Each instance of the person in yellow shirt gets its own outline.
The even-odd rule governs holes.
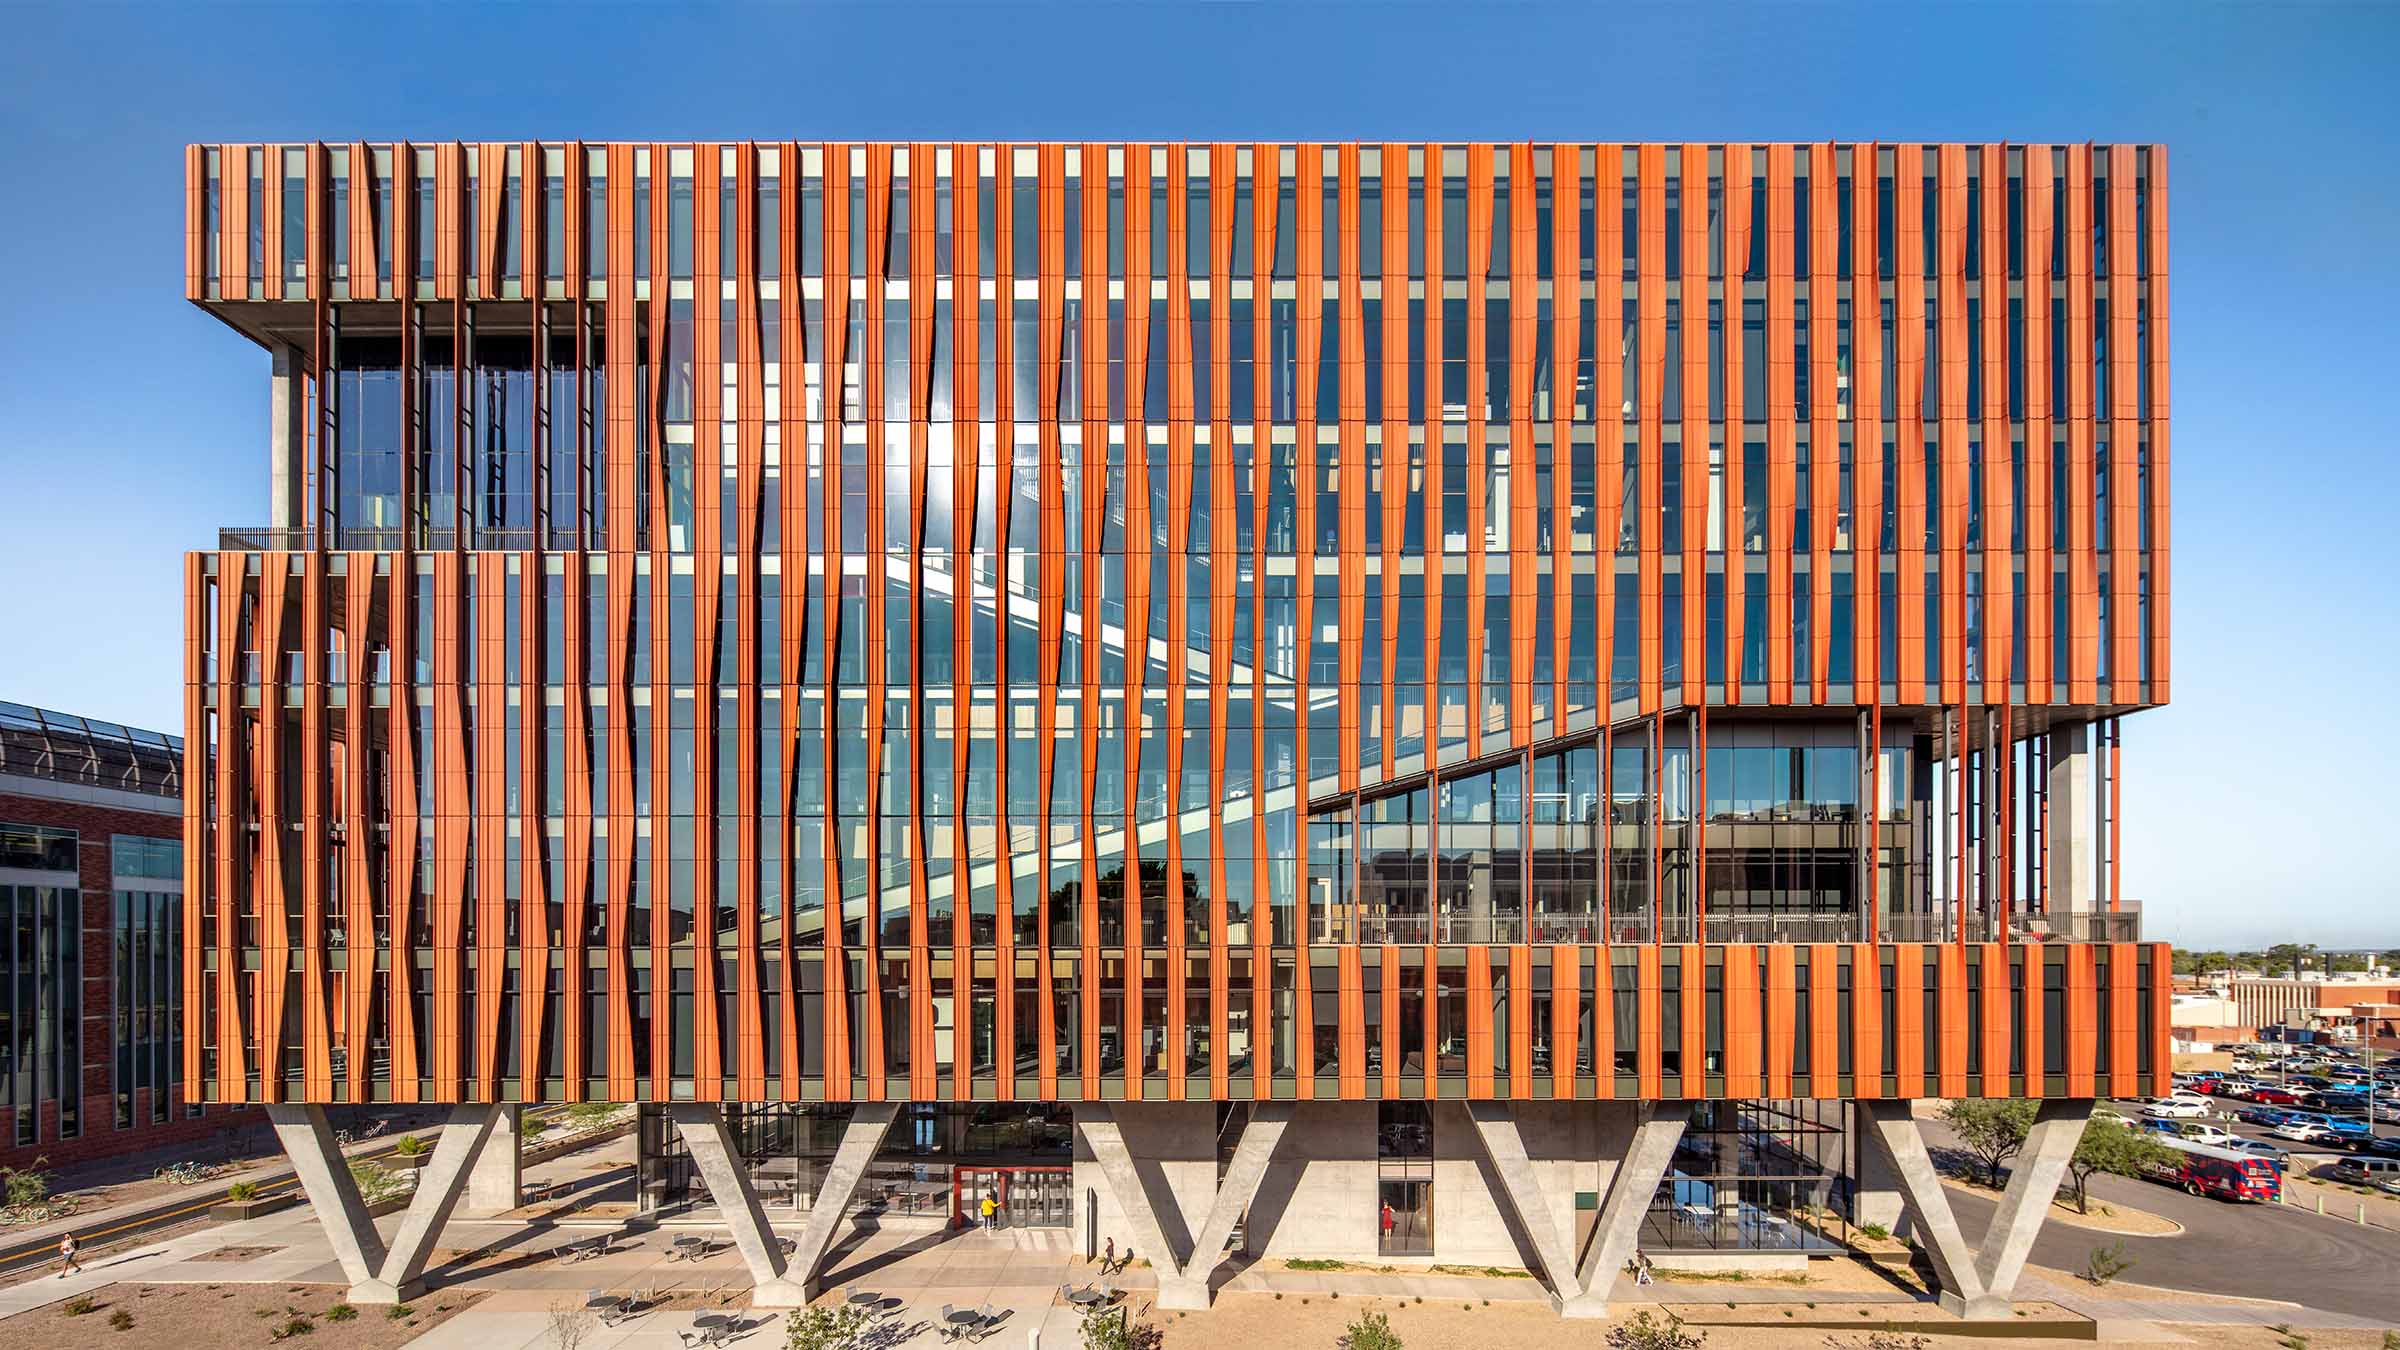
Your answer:
[[[988,1231],[996,1227],[995,1221],[998,1205],[992,1195],[986,1193],[980,1202],[979,1211],[983,1227]]]

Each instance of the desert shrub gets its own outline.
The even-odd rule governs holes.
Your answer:
[[[37,1157],[29,1167],[0,1167],[0,1189],[4,1189],[7,1206],[14,1207],[39,1205],[48,1199],[51,1174],[42,1169],[47,1157]]]
[[[787,1350],[857,1350],[870,1324],[870,1317],[865,1309],[852,1305],[821,1304],[794,1315],[788,1320]]]
[[[1386,1315],[1379,1311],[1370,1311],[1360,1315],[1348,1325],[1339,1343],[1343,1350],[1402,1350],[1402,1339],[1392,1329]]]
[[[93,1297],[87,1294],[74,1296],[65,1301],[62,1306],[62,1311],[69,1316],[80,1316],[87,1315],[97,1310],[97,1304]]]
[[[366,1159],[350,1163],[350,1172],[363,1200],[370,1204],[401,1193],[409,1188],[412,1179],[381,1164]]]
[[[2082,1276],[2096,1286],[2104,1286],[2133,1266],[2135,1261],[2126,1255],[2122,1241],[2092,1248]]]
[[[227,1191],[227,1200],[235,1202],[245,1202],[257,1199],[260,1193],[259,1183],[248,1181],[240,1181],[230,1184]]]
[[[1163,1350],[1164,1330],[1145,1321],[1136,1321],[1123,1309],[1089,1314],[1082,1323],[1081,1336],[1083,1350]]]
[[[1632,1320],[1612,1328],[1606,1336],[1606,1343],[1614,1350],[1701,1350],[1706,1340],[1705,1333],[1687,1330],[1681,1318],[1671,1312],[1666,1314],[1663,1322],[1655,1320],[1647,1310],[1636,1313]]]

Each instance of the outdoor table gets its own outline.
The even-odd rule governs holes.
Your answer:
[[[604,1323],[611,1324],[631,1315],[633,1311],[633,1301],[625,1296],[613,1294],[600,1294],[587,1299],[585,1308],[596,1313]]]
[[[971,1327],[981,1321],[981,1315],[976,1309],[960,1309],[949,1313],[944,1320],[952,1327],[962,1329]]]
[[[847,1296],[846,1302],[851,1305],[871,1309],[878,1308],[882,1301],[882,1295],[867,1291],[855,1291]]]
[[[1106,1296],[1097,1289],[1087,1287],[1082,1289],[1072,1291],[1066,1295],[1067,1300],[1079,1308],[1089,1309],[1094,1308],[1106,1301]]]
[[[710,1243],[705,1237],[693,1236],[682,1236],[674,1239],[672,1245],[675,1252],[684,1260],[697,1260],[706,1255]]]

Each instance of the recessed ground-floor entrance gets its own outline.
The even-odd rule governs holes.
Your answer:
[[[963,1223],[980,1222],[982,1200],[988,1196],[996,1202],[995,1227],[1067,1228],[1072,1225],[1074,1214],[1073,1168],[1061,1166],[1028,1166],[996,1167],[960,1165],[953,1169],[953,1217]]]

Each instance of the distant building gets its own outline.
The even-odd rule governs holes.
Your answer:
[[[2312,976],[2300,978],[2235,978],[2231,983],[2231,996],[2242,1026],[2260,1027],[2293,1023],[2304,1025],[2323,1008],[2361,1003],[2400,1002],[2400,981],[2367,979],[2343,976]]]
[[[55,1165],[146,1148],[216,1128],[183,1094],[181,933],[183,904],[182,745],[178,738],[0,701],[0,1166],[27,1166],[40,1157]]]

